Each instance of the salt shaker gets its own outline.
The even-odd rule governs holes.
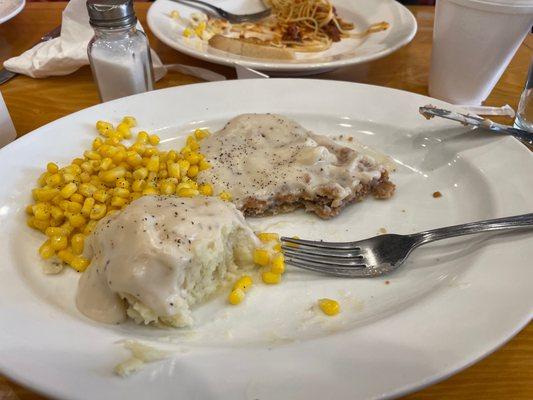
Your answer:
[[[94,30],[95,34],[88,46],[88,55],[93,75],[98,87],[100,97],[103,102],[135,94],[153,90],[153,70],[148,41],[144,33],[136,29],[137,20],[133,7],[133,0],[87,0],[87,7],[89,15],[89,21]]]

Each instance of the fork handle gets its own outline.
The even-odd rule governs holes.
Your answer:
[[[206,2],[199,0],[171,0],[173,1],[186,4],[187,3],[191,3],[200,5],[210,9],[216,12],[220,15],[221,15],[222,17],[225,12],[225,11],[218,7]]]
[[[458,225],[425,231],[410,235],[417,240],[417,245],[423,244],[438,240],[459,236],[474,234],[482,232],[522,228],[530,226],[533,226],[533,213],[532,213],[509,217],[487,220]]]

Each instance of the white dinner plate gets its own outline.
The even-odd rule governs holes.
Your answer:
[[[25,0],[0,0],[0,24],[1,24],[11,19],[21,12],[25,5]]]
[[[276,79],[231,81],[183,86],[146,93],[95,106],[43,126],[0,150],[0,252],[2,259],[0,266],[0,365],[2,373],[48,396],[69,399],[327,399],[373,399],[399,395],[438,381],[484,357],[518,332],[530,320],[533,301],[532,234],[527,232],[474,236],[427,245],[415,251],[405,266],[389,276],[370,279],[337,279],[289,268],[281,284],[271,287],[257,282],[240,306],[228,306],[223,294],[195,309],[195,329],[159,329],[131,324],[107,325],[91,321],[78,312],[73,302],[79,275],[70,269],[57,276],[44,276],[37,249],[44,236],[26,227],[24,207],[30,202],[30,190],[48,161],[63,164],[82,153],[95,137],[94,122],[101,119],[117,122],[125,115],[135,115],[141,128],[159,134],[165,147],[181,147],[185,135],[198,126],[216,130],[235,115],[248,112],[268,112],[288,115],[312,130],[345,140],[352,136],[393,156],[398,168],[391,177],[398,190],[389,201],[368,200],[349,206],[339,217],[326,221],[302,212],[248,220],[254,228],[314,239],[353,240],[375,235],[383,228],[389,232],[405,233],[472,221],[531,212],[533,155],[513,138],[475,131],[443,120],[427,120],[418,114],[418,107],[430,103],[448,108],[452,106],[430,98],[386,88],[334,81]],[[128,356],[118,340],[135,339],[175,352],[173,357],[148,366],[130,378],[122,379],[113,374],[113,366]],[[325,296],[339,300],[343,311],[334,318],[316,312],[316,300]],[[433,192],[440,191],[443,197],[433,198]]]
[[[335,43],[327,51],[314,53],[298,53],[296,60],[273,60],[245,57],[214,49],[198,39],[194,40],[183,37],[183,30],[187,26],[170,18],[170,13],[177,9],[182,17],[187,18],[194,12],[200,12],[195,8],[168,0],[158,0],[150,7],[147,18],[148,24],[155,36],[170,47],[194,57],[220,64],[232,66],[237,63],[243,66],[273,73],[300,75],[317,73],[341,67],[370,61],[386,56],[410,42],[416,33],[417,25],[414,17],[409,10],[394,0],[334,0],[333,2],[340,16],[344,19],[355,23],[357,31],[363,31],[371,24],[383,21],[389,22],[390,26],[386,31],[372,34],[360,39],[351,38]],[[261,0],[223,0],[216,2],[217,6],[234,13],[245,13],[258,11],[265,8]]]

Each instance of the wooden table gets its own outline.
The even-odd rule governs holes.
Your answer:
[[[510,342],[490,356],[462,372],[440,383],[406,397],[410,400],[421,399],[491,400],[498,399],[528,400],[533,399],[533,324],[530,324]],[[44,79],[35,79],[19,76],[0,86],[0,90],[6,102],[19,136],[58,118],[98,103],[97,92],[88,67],[84,67],[71,75]],[[367,64],[322,75],[317,77],[348,80],[385,86],[427,95],[427,86],[434,14],[433,7],[413,6],[411,10],[416,17],[419,25],[418,32],[412,43],[388,57]],[[62,10],[67,3],[29,3],[23,12],[12,20],[0,26],[0,61],[19,54],[37,40],[42,34],[51,30],[60,23]],[[533,48],[533,37],[528,37],[517,53],[488,100],[485,104],[498,106],[509,104],[516,109],[520,93],[523,87]],[[207,63],[176,52],[159,41],[148,31],[150,43],[165,63],[178,63],[202,66],[234,79],[234,71],[230,68]],[[30,399],[35,400],[42,397],[0,376],[0,400]],[[198,79],[178,73],[172,72],[156,84],[158,88],[174,86],[198,82]],[[146,15],[150,3],[136,3],[137,16],[147,30]],[[503,123],[510,123],[511,119],[499,118]]]

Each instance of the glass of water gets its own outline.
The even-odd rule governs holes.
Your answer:
[[[514,125],[518,128],[533,132],[533,61],[530,65],[525,87],[520,99]]]

